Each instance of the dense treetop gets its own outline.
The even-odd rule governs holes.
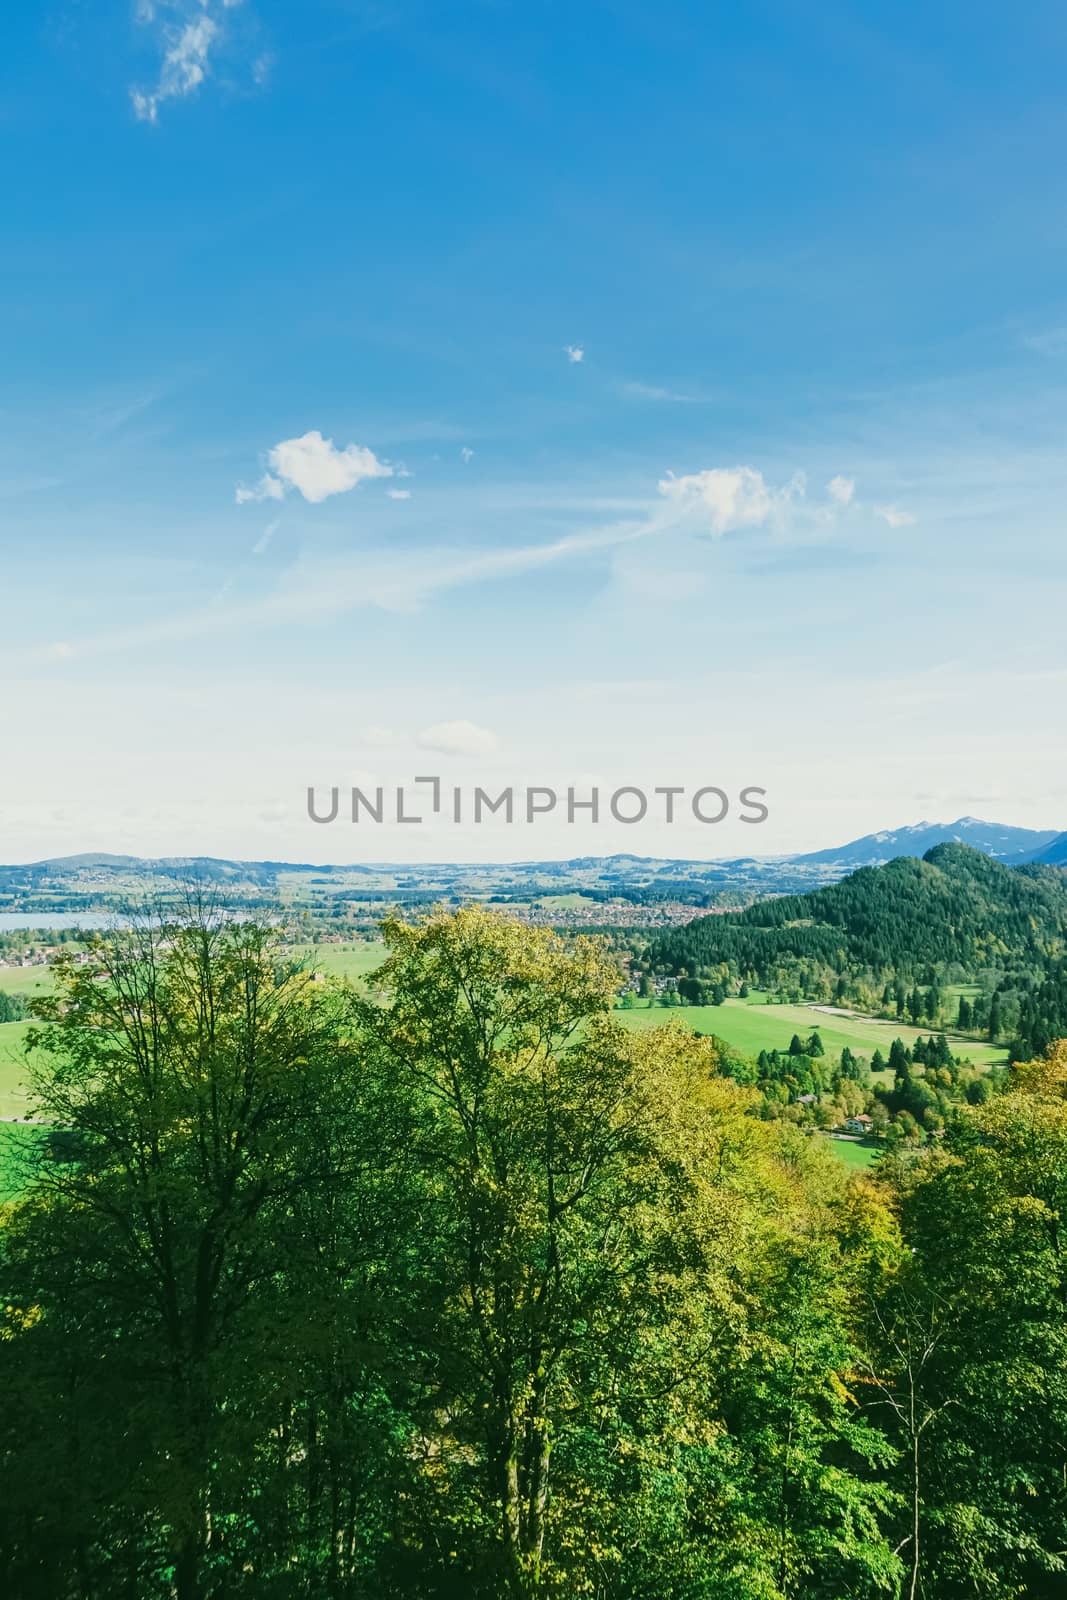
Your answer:
[[[1061,1596],[1067,1548],[1067,1269],[1067,1062],[1062,1044],[1011,1074],[1004,1093],[960,1110],[935,1141],[899,1147],[874,1178],[850,1175],[815,1134],[760,1116],[760,1096],[716,1046],[675,1025],[630,1035],[610,1017],[617,972],[603,949],[475,910],[386,925],[389,955],[372,998],[319,981],[287,960],[270,930],[195,908],[180,924],[155,920],[97,945],[92,964],[59,961],[57,994],[37,1000],[37,1115],[20,1200],[0,1210],[0,1355],[6,1404],[0,1411],[0,1589],[23,1600],[623,1600],[949,1600]],[[814,1034],[791,1060],[827,1068]],[[925,1049],[926,1072],[944,1070],[940,1041]],[[901,1055],[898,1092],[919,1087]]]
[[[1055,868],[1035,866],[1009,868],[968,847],[946,843],[935,847],[921,860],[903,856],[881,867],[863,868],[836,884],[809,894],[762,900],[742,911],[701,918],[655,942],[652,954],[675,969],[723,962],[758,975],[784,958],[819,961],[840,971],[893,969],[912,971],[923,965],[950,961],[968,969],[1014,961],[1040,965],[1067,944],[1067,875]]]

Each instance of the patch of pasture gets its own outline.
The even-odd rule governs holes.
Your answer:
[[[565,911],[585,909],[593,906],[597,903],[593,898],[578,891],[565,893],[541,895],[533,903],[547,911]]]
[[[0,1024],[0,1119],[24,1118],[30,1114],[28,1094],[28,1060],[26,1050],[26,1039],[31,1023],[27,1021]]]
[[[0,966],[0,992],[28,996],[50,992],[54,987],[54,978],[50,967],[43,965],[37,965],[29,967],[16,967]]]
[[[341,943],[322,943],[290,946],[286,947],[285,955],[304,962],[311,968],[329,978],[347,980],[357,983],[367,979],[385,961],[386,949],[383,941],[352,940]]]
[[[849,1167],[862,1170],[870,1167],[876,1160],[880,1153],[879,1146],[835,1138],[827,1138],[826,1141],[837,1158]]]
[[[878,1048],[887,1059],[893,1040],[898,1037],[910,1048],[920,1036],[929,1037],[931,1029],[866,1017],[828,1014],[809,1005],[783,1005],[762,1003],[758,996],[742,1000],[730,997],[719,1006],[683,1006],[639,1005],[633,1010],[619,1008],[614,1015],[626,1027],[638,1030],[662,1025],[673,1017],[700,1033],[715,1034],[746,1055],[757,1056],[762,1049],[787,1051],[794,1034],[805,1039],[818,1030],[827,1056],[836,1058],[847,1045],[855,1054],[870,1058]],[[960,1039],[947,1035],[954,1054],[979,1066],[1006,1063],[1006,1051],[1000,1047]]]

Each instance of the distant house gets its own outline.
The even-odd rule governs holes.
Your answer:
[[[817,1096],[813,1093],[810,1093],[798,1096],[797,1103],[803,1105],[815,1104]]]
[[[845,1131],[851,1134],[862,1136],[869,1133],[873,1125],[873,1120],[868,1114],[862,1114],[848,1118],[845,1123]]]

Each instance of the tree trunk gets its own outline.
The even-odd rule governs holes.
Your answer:
[[[545,1418],[527,1418],[520,1452],[514,1422],[499,1433],[496,1451],[496,1490],[500,1503],[506,1591],[511,1600],[533,1600],[541,1591],[541,1565],[545,1530],[544,1515],[547,1502],[551,1440]]]
[[[920,1436],[916,1430],[913,1434],[912,1465],[912,1508],[913,1516],[912,1539],[912,1567],[909,1591],[909,1600],[917,1600],[920,1560]]]
[[[184,1535],[175,1554],[174,1589],[175,1600],[203,1600],[204,1593],[201,1581],[201,1562],[202,1540],[196,1533]]]

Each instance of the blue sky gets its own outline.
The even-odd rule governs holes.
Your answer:
[[[535,4],[57,0],[9,18],[0,100],[5,205],[0,260],[0,530],[2,553],[0,856],[16,860],[83,849],[326,859],[530,857],[625,850],[699,856],[812,847],[885,825],[968,814],[1067,828],[1065,522],[1067,399],[1067,21],[1060,6],[623,3]],[[772,813],[762,828],[572,826],[327,830],[306,821],[306,786],[400,781],[433,763],[456,784],[761,784]]]

